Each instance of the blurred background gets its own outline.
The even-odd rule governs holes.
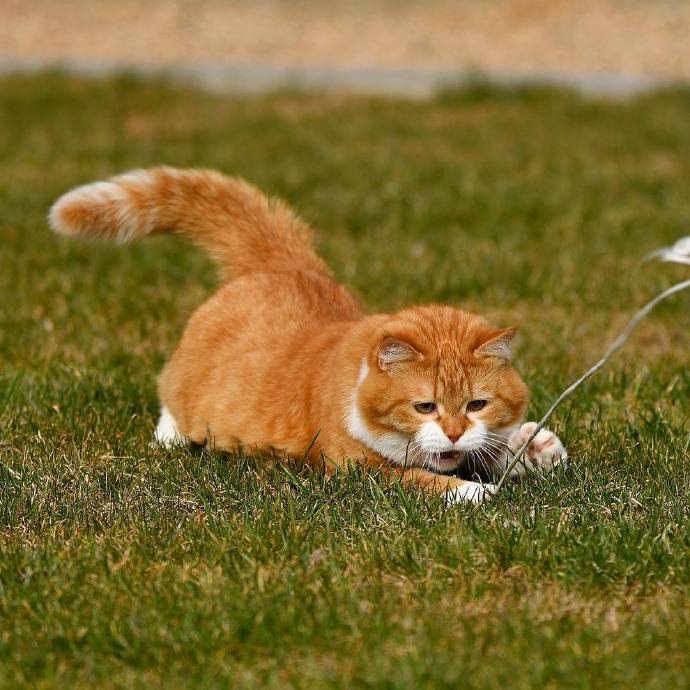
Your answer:
[[[78,72],[106,72],[124,67],[137,70],[168,70],[221,88],[252,89],[272,88],[286,81],[325,88],[424,94],[453,78],[477,75],[500,82],[524,79],[559,83],[597,92],[635,91],[663,82],[690,78],[690,3],[670,0],[374,0],[298,0],[257,0],[248,3],[235,0],[30,0],[4,0],[0,5],[0,70],[31,70],[49,65],[66,67]]]

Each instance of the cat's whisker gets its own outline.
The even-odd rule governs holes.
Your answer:
[[[485,440],[496,444],[503,445],[507,444],[507,440],[503,437],[486,434],[485,436]]]
[[[412,439],[391,458],[394,463],[406,466],[413,465],[419,458],[422,445],[422,441]],[[422,467],[424,467],[427,461],[425,458],[426,453],[421,452]]]
[[[422,461],[422,469],[428,469],[435,470],[438,463],[435,461],[436,453],[424,453]],[[434,464],[429,464],[433,461]]]
[[[505,465],[509,457],[508,452],[509,448],[507,443],[504,439],[499,444],[494,440],[489,440],[481,449],[484,453],[490,457],[494,465],[494,471],[499,468]]]
[[[414,462],[417,452],[417,443],[411,439],[406,445],[404,449],[402,449],[398,455],[397,461],[399,462],[402,460],[404,465],[408,465],[410,461]]]
[[[498,453],[498,449],[492,445],[486,444],[476,450],[486,453],[490,455],[491,457],[495,457]]]
[[[412,459],[416,458],[419,453],[419,446],[410,444],[400,453],[405,457]]]
[[[506,444],[507,446],[507,439],[503,436],[489,432],[485,432],[485,436],[487,439],[495,441],[499,443]]]
[[[504,454],[508,448],[508,444],[499,444],[494,441],[489,441],[485,443],[484,447],[491,449],[499,454]]]
[[[504,447],[508,445],[508,442],[503,439],[493,438],[494,437],[489,437],[485,439],[485,441],[499,447]]]
[[[490,430],[485,430],[485,435],[490,436],[492,436],[503,439],[505,439],[509,436],[504,432],[497,432]]]
[[[486,461],[485,455],[488,455],[493,462],[497,461],[498,457],[494,452],[487,448],[483,448],[477,450],[476,454],[479,458],[482,465],[487,471],[489,470],[488,465]]]
[[[472,459],[476,457],[480,465],[481,469],[490,474],[490,469],[487,464],[485,459],[479,451],[481,449],[471,449],[468,453]]]
[[[501,443],[495,439],[489,438],[485,438],[483,442],[480,447],[482,448],[489,447],[499,449],[505,445]]]
[[[492,444],[488,443],[483,446],[484,450],[491,451],[494,455],[499,455],[504,453],[506,446],[499,446]]]

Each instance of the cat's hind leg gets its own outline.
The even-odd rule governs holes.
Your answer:
[[[160,417],[156,428],[154,432],[153,443],[159,445],[170,447],[187,443],[186,437],[181,434],[178,428],[175,420],[169,409],[164,404],[161,408]]]

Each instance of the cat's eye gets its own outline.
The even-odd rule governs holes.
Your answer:
[[[469,412],[474,412],[478,411],[482,409],[486,406],[487,402],[486,400],[473,400],[468,403],[466,410]]]
[[[417,411],[423,414],[428,414],[433,413],[436,409],[436,405],[432,402],[424,402],[420,403],[416,403],[414,406]]]

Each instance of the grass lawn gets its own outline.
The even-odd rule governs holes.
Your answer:
[[[486,506],[449,509],[415,492],[389,489],[375,476],[357,473],[332,480],[286,468],[264,469],[256,459],[147,446],[158,414],[154,379],[190,314],[216,284],[211,264],[199,251],[168,237],[126,248],[75,242],[51,236],[44,217],[52,200],[73,185],[148,164],[206,166],[240,174],[288,200],[319,229],[318,246],[337,273],[374,311],[439,300],[483,313],[499,325],[521,325],[515,361],[531,389],[530,419],[538,416],[561,389],[598,357],[635,308],[660,289],[687,275],[681,266],[642,265],[641,256],[687,233],[690,225],[690,92],[667,92],[622,103],[587,101],[556,91],[493,92],[478,88],[419,103],[278,94],[259,98],[220,97],[125,79],[99,84],[49,76],[0,80],[0,688],[107,688],[677,688],[690,686],[690,297],[681,295],[658,308],[623,354],[557,413],[554,426],[569,448],[574,462],[551,480],[515,484]]]

